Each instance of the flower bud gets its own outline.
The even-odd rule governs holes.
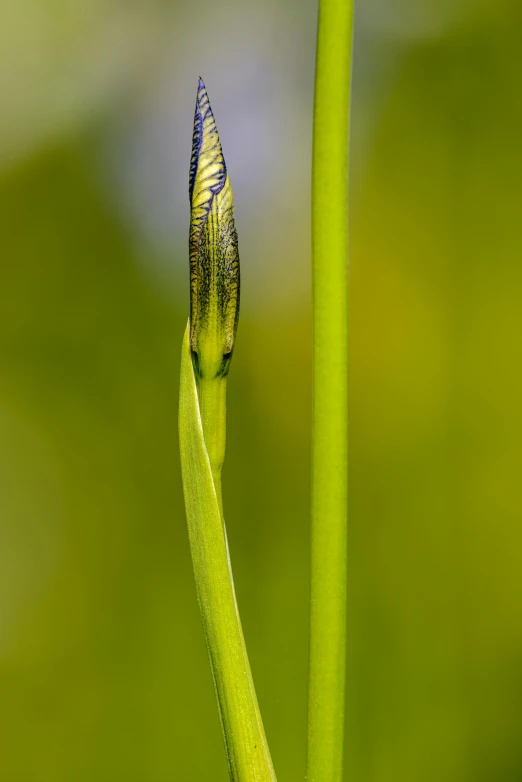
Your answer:
[[[202,378],[225,377],[228,371],[238,322],[240,280],[237,232],[235,227],[232,191],[212,110],[204,83],[200,78],[196,104],[189,181],[189,194],[191,210],[189,245],[191,303],[190,310],[190,343],[195,371]]]

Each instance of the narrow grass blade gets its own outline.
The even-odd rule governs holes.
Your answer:
[[[275,776],[256,697],[237,607],[227,545],[226,532],[203,434],[196,382],[189,341],[189,325],[182,346],[179,415],[179,434],[182,475],[190,544],[197,591],[203,626],[216,692],[231,780],[239,782],[275,782]]]

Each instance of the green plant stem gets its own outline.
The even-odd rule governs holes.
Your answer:
[[[203,378],[196,377],[197,388],[203,432],[221,515],[223,516],[222,489],[221,474],[225,456],[226,436],[226,389],[227,377]]]
[[[257,701],[238,611],[229,557],[226,533],[220,500],[220,483],[216,486],[212,466],[205,440],[206,436],[214,453],[224,452],[224,384],[214,383],[204,389],[204,414],[201,410],[189,343],[188,326],[183,343],[181,360],[179,421],[180,457],[190,545],[197,592],[203,627],[217,698],[230,775],[232,782],[275,782],[275,775]]]
[[[342,776],[344,729],[346,651],[346,606],[348,442],[348,140],[353,28],[353,0],[320,0],[317,44],[313,139],[312,212],[313,251],[313,398],[310,663],[307,782],[340,782]]]

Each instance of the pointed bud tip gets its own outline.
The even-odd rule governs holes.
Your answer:
[[[201,77],[199,77],[199,81],[198,90],[205,90],[206,88],[204,83]]]

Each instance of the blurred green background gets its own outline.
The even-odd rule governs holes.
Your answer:
[[[311,352],[309,191],[316,7],[314,2],[173,2],[169,0],[1,0],[0,51],[0,779],[4,782],[226,782],[227,772],[193,584],[180,482],[176,424],[180,344],[188,311],[188,172],[197,77],[204,77],[216,116],[235,196],[242,265],[242,313],[229,385],[229,433],[223,492],[237,591],[265,725],[280,781],[304,779],[307,669],[308,535]],[[518,0],[363,0],[357,5],[352,142],[351,247],[350,637],[347,778],[364,782],[514,782],[522,779],[522,265],[522,6]]]

